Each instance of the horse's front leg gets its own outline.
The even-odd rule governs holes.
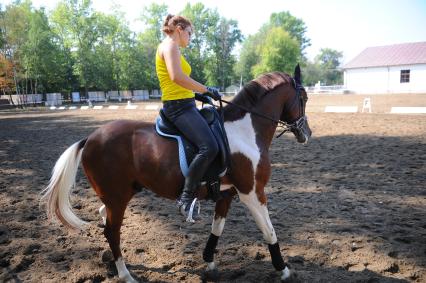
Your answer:
[[[268,245],[273,265],[276,270],[281,272],[281,280],[285,281],[289,279],[292,275],[289,267],[283,260],[277,239],[275,231],[272,224],[270,220],[269,214],[266,203],[266,196],[263,191],[256,193],[254,189],[248,194],[238,192],[241,201],[247,206],[251,213],[254,218],[257,225],[263,233],[263,236]]]
[[[212,224],[211,234],[210,235],[204,250],[203,253],[203,260],[207,263],[207,267],[206,271],[213,271],[217,269],[216,265],[214,261],[214,254],[218,241],[218,240],[222,233],[224,228],[226,216],[229,210],[233,195],[230,195],[223,198],[216,202],[215,212]]]

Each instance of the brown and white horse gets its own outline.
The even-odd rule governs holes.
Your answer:
[[[120,279],[126,282],[136,282],[126,268],[120,248],[120,231],[125,210],[130,199],[141,189],[148,189],[163,197],[174,200],[179,196],[185,180],[179,166],[177,146],[175,141],[161,137],[156,133],[153,124],[139,121],[118,120],[100,127],[86,138],[70,146],[60,157],[55,165],[49,185],[43,192],[43,198],[47,199],[47,217],[59,219],[69,229],[82,229],[86,223],[77,217],[71,209],[69,195],[74,184],[78,167],[81,160],[86,175],[92,186],[104,205],[99,210],[105,222],[104,234],[107,239],[113,254]],[[207,264],[207,270],[216,270],[213,256],[215,248],[224,228],[225,221],[233,196],[238,193],[240,200],[248,207],[268,246],[275,269],[281,272],[281,280],[287,280],[292,272],[283,260],[274,229],[269,216],[264,188],[269,179],[271,170],[269,148],[278,124],[283,124],[294,133],[299,142],[306,143],[311,134],[304,111],[308,96],[301,84],[300,68],[296,67],[294,79],[284,73],[275,72],[263,75],[247,84],[224,109],[225,126],[231,151],[231,168],[222,179],[221,190],[229,190],[229,194],[217,201],[210,236],[202,256]],[[205,190],[200,190],[200,198],[205,197]]]

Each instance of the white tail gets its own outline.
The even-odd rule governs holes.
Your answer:
[[[46,207],[49,220],[57,219],[68,228],[76,230],[82,230],[84,225],[87,223],[74,214],[70,202],[70,198],[69,196],[74,185],[77,172],[81,157],[82,149],[83,145],[79,146],[82,141],[79,141],[70,146],[59,158],[54,166],[49,184],[42,192],[42,199],[47,199]]]

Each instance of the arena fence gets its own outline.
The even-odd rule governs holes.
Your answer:
[[[105,92],[103,91],[89,91],[85,97],[81,96],[79,92],[71,92],[71,94],[54,93],[38,94],[0,95],[0,109],[5,108],[10,108],[11,105],[20,106],[35,106],[44,105],[49,107],[54,106],[56,107],[64,104],[87,103],[90,108],[92,103],[124,102],[129,101],[135,102],[138,101],[142,101],[157,100],[161,98],[161,91],[156,89],[153,90],[125,90],[119,91],[113,90]],[[236,92],[223,92],[221,93],[227,96],[232,96],[236,94]]]

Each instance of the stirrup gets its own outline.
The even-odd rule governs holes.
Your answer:
[[[196,221],[193,219],[195,204],[198,207],[196,215],[199,215],[200,213],[200,203],[197,198],[194,198],[192,202],[188,211],[186,210],[187,206],[184,202],[180,206],[180,211],[184,216],[188,216],[187,217],[185,221],[188,222],[193,223]]]
[[[194,208],[197,203],[198,209],[197,214],[195,215],[199,215],[200,213],[200,204],[198,200],[196,199],[198,198],[194,198],[193,202],[192,202],[189,210],[187,219],[185,220],[188,222],[194,223],[196,221],[193,218]]]

